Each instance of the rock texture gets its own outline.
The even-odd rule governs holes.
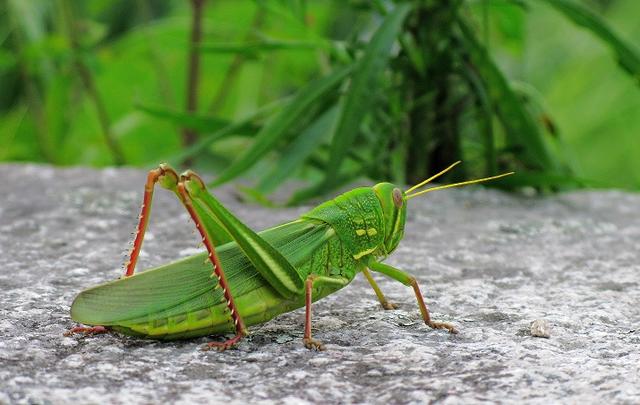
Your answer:
[[[206,338],[167,344],[110,334],[83,338],[62,336],[73,325],[68,312],[73,297],[83,288],[118,277],[138,212],[145,173],[137,170],[54,169],[46,166],[0,165],[3,188],[0,200],[0,403],[238,403],[346,403],[449,403],[493,401],[512,403],[585,402],[640,403],[640,214],[640,196],[618,192],[574,192],[548,198],[532,199],[474,188],[445,191],[411,200],[406,238],[388,262],[417,276],[435,319],[453,322],[461,330],[458,336],[428,329],[422,322],[410,288],[377,276],[384,293],[400,306],[398,310],[382,311],[365,279],[359,276],[349,287],[315,305],[314,336],[328,346],[325,352],[312,352],[302,347],[303,311],[289,313],[251,330],[252,334],[235,349],[223,353],[199,351]],[[169,193],[160,191],[157,198],[140,266],[150,267],[196,252],[196,237],[186,215]],[[295,217],[309,207],[273,210],[236,203],[229,188],[218,191],[222,200],[253,228],[264,228]],[[552,331],[550,339],[532,337],[530,325],[536,318],[549,322]]]

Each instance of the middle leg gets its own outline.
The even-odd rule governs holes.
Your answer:
[[[305,315],[305,324],[304,337],[303,341],[306,348],[321,351],[325,350],[324,346],[321,342],[314,340],[311,336],[311,310],[313,298],[313,288],[317,285],[334,285],[343,286],[347,284],[349,280],[339,277],[333,277],[310,274],[305,281],[305,306],[306,310]]]

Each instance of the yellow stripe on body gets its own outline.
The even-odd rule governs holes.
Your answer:
[[[356,254],[353,256],[356,260],[368,254],[373,253],[376,249],[377,251],[377,247],[373,247],[373,248],[366,250]]]

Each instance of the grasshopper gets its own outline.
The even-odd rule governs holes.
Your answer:
[[[224,350],[237,344],[248,332],[247,327],[265,322],[278,315],[306,306],[303,344],[310,349],[324,350],[323,344],[313,339],[311,333],[312,303],[348,285],[360,271],[367,279],[384,309],[397,308],[386,299],[368,270],[381,273],[413,289],[423,320],[429,327],[458,333],[452,324],[432,320],[416,279],[403,271],[381,262],[394,251],[403,237],[408,200],[428,192],[500,178],[510,173],[415,191],[450,170],[460,162],[456,162],[437,174],[403,192],[392,183],[380,183],[372,187],[356,188],[318,206],[293,221],[256,233],[227,210],[207,189],[202,179],[191,170],[179,175],[165,163],[149,172],[132,250],[122,278],[82,291],[75,299],[71,307],[72,320],[90,327],[75,327],[66,333],[99,334],[111,330],[128,335],[164,340],[191,338],[216,334],[235,333],[234,337],[222,342],[210,342],[203,348]],[[191,217],[207,251],[148,271],[134,273],[148,223],[155,184],[174,192]]]

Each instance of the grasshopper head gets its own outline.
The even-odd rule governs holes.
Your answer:
[[[391,253],[398,245],[404,234],[404,228],[406,217],[406,203],[407,199],[405,193],[399,188],[393,184],[389,183],[380,183],[372,187],[381,204],[383,212],[385,228],[385,235],[384,244],[387,254]]]
[[[404,235],[404,229],[406,218],[406,209],[408,200],[428,192],[482,182],[496,179],[513,174],[513,172],[506,173],[494,176],[439,186],[417,191],[421,187],[435,179],[450,170],[461,162],[459,161],[454,163],[445,169],[429,178],[405,191],[390,183],[380,183],[374,186],[373,188],[382,206],[385,228],[385,237],[384,244],[387,253],[391,253],[397,246]]]

